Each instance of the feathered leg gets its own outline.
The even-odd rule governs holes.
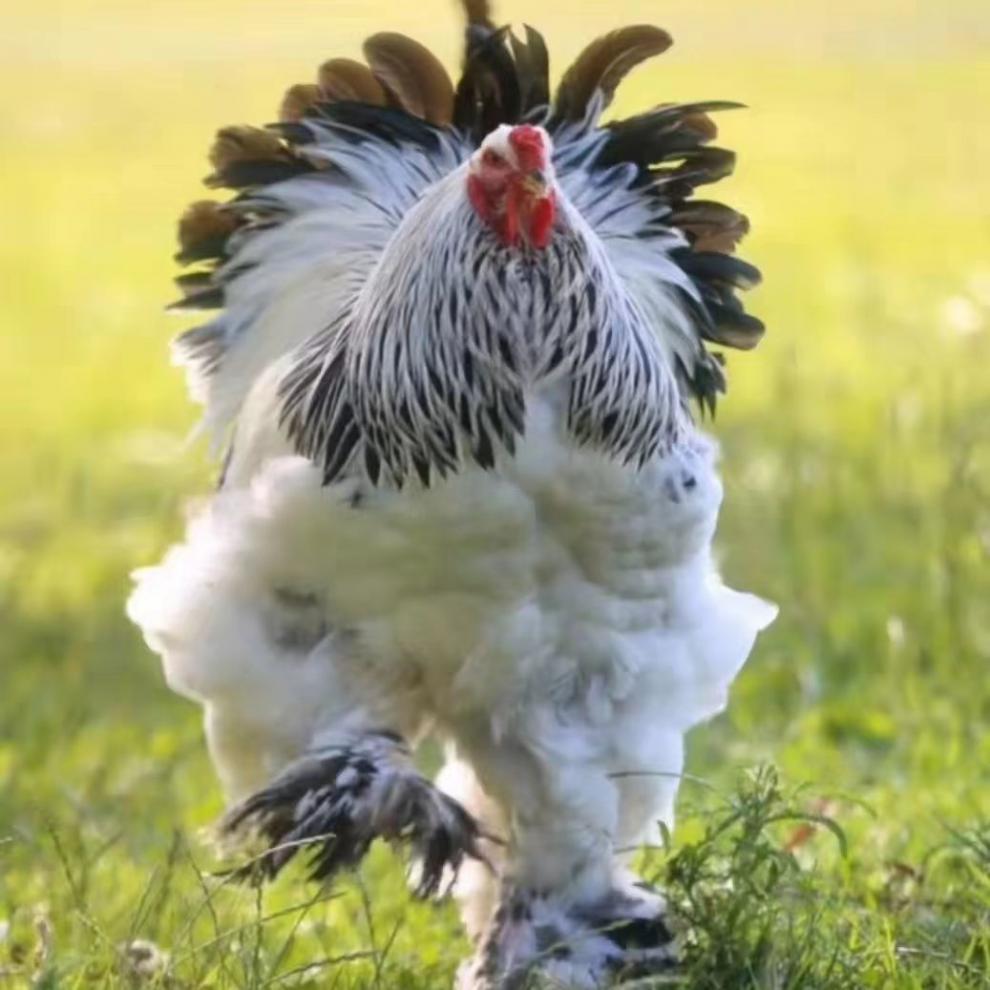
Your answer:
[[[468,812],[417,772],[402,738],[388,731],[356,733],[324,744],[315,743],[269,785],[232,808],[221,823],[225,833],[258,832],[269,848],[242,873],[272,878],[299,852],[310,855],[310,879],[323,881],[360,862],[376,838],[407,844],[416,867],[415,894],[424,898],[438,894],[445,874],[456,875],[466,857],[482,858],[479,825]]]
[[[485,860],[472,859],[465,862],[458,873],[451,892],[458,905],[466,934],[475,943],[482,937],[497,902],[499,891],[498,871],[503,867],[504,846],[495,840],[506,835],[506,822],[502,810],[483,789],[473,768],[450,746],[447,753],[447,760],[437,779],[437,787],[471,814],[484,830],[482,844]]]
[[[472,816],[415,770],[403,739],[417,736],[425,707],[417,692],[415,672],[379,657],[361,631],[334,628],[333,609],[325,601],[310,558],[286,548],[279,529],[281,507],[254,490],[224,493],[191,525],[186,542],[173,549],[162,565],[141,573],[128,609],[162,659],[169,685],[204,705],[210,750],[229,798],[236,802],[221,823],[224,835],[259,840],[260,853],[242,873],[273,878],[297,852],[309,857],[312,876],[323,880],[359,861],[375,837],[408,844],[418,862],[418,893],[436,894],[445,871],[455,871],[466,857],[480,856],[478,827]],[[303,525],[307,518],[290,502],[285,512]]]
[[[509,811],[509,843],[496,905],[477,943],[476,956],[461,968],[458,990],[516,990],[536,972],[571,990],[592,990],[616,975],[643,975],[664,971],[674,963],[673,937],[666,921],[663,898],[641,885],[621,867],[615,841],[620,832],[620,790],[606,763],[592,758],[574,742],[585,734],[573,724],[562,731],[542,731],[531,725],[517,737],[507,736],[471,751],[477,771],[489,792]],[[586,737],[595,740],[593,728]]]

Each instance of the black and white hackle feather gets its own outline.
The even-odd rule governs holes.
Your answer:
[[[738,106],[724,101],[661,106],[636,116],[603,124],[600,119],[622,79],[635,65],[668,49],[669,34],[646,24],[617,30],[593,42],[566,72],[551,98],[549,58],[543,36],[528,26],[521,37],[494,24],[486,4],[466,4],[469,21],[462,76],[454,87],[439,61],[421,44],[396,33],[377,33],[365,43],[366,63],[334,58],[320,66],[317,83],[294,86],[282,104],[282,122],[267,130],[238,127],[221,129],[211,153],[210,185],[235,189],[238,197],[225,204],[194,203],[180,225],[181,262],[206,264],[183,278],[183,308],[216,308],[232,297],[226,313],[179,338],[179,353],[192,369],[194,392],[204,398],[224,391],[222,365],[268,298],[249,281],[278,228],[319,211],[321,196],[357,180],[358,162],[378,172],[382,189],[369,188],[383,231],[396,224],[427,187],[453,172],[500,123],[541,122],[554,139],[559,180],[586,215],[629,242],[627,254],[654,254],[654,285],[641,288],[670,299],[682,316],[683,333],[671,341],[673,373],[682,398],[692,397],[711,412],[725,384],[722,356],[709,346],[751,348],[764,333],[760,321],[744,312],[736,293],[759,282],[758,271],[732,254],[748,227],[745,217],[718,203],[693,198],[695,190],[733,171],[733,153],[710,145],[717,132],[708,114]],[[445,476],[465,457],[489,467],[498,446],[511,452],[522,419],[518,381],[473,381],[477,355],[502,354],[496,328],[506,317],[497,285],[488,308],[471,328],[479,335],[451,354],[449,337],[430,325],[446,353],[423,347],[424,362],[409,361],[406,392],[385,411],[375,385],[391,340],[430,317],[456,324],[485,291],[478,278],[505,278],[504,269],[476,245],[478,230],[457,230],[435,251],[437,268],[454,277],[441,285],[445,298],[404,299],[397,325],[382,329],[382,353],[355,354],[348,330],[350,307],[346,305],[310,340],[282,387],[284,418],[301,451],[322,461],[328,482],[361,460],[370,479]],[[573,435],[631,462],[644,461],[676,439],[677,425],[666,406],[671,396],[646,394],[664,386],[650,379],[657,362],[641,359],[638,384],[609,376],[629,363],[612,350],[628,336],[620,331],[610,338],[586,341],[587,368],[571,395]],[[562,358],[558,342],[569,328],[639,322],[607,297],[561,300],[546,327],[545,353],[517,373],[535,378],[553,373]],[[528,308],[545,307],[567,278],[568,265],[589,263],[573,244],[562,243],[521,278]],[[618,394],[643,396],[640,414],[615,408]],[[371,256],[382,243],[379,231],[364,229]],[[211,425],[222,430],[236,409],[220,409]],[[364,262],[355,259],[353,305]],[[416,286],[396,284],[397,297]],[[458,450],[459,431],[466,433],[465,450]],[[656,340],[643,340],[640,351],[657,346]],[[406,429],[416,434],[395,447]]]

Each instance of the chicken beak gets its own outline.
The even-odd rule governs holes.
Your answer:
[[[529,196],[535,199],[543,199],[547,194],[549,185],[546,174],[542,170],[536,169],[527,173],[522,177],[520,185],[523,191]]]

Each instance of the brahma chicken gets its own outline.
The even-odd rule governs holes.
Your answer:
[[[722,102],[658,106],[622,121],[602,118],[626,73],[671,44],[666,32],[643,24],[611,32],[584,49],[551,96],[547,50],[541,34],[496,27],[486,2],[466,0],[466,53],[457,86],[430,51],[402,34],[378,33],[365,43],[365,63],[337,57],[321,66],[316,82],[290,88],[276,126],[220,130],[207,184],[236,191],[228,202],[196,202],[180,220],[183,307],[223,311],[176,341],[212,437],[227,450],[219,488],[160,566],[141,571],[128,609],[163,662],[169,686],[203,704],[209,748],[231,805],[221,829],[265,843],[252,870],[270,879],[298,854],[318,881],[356,864],[377,837],[408,846],[417,894],[455,893],[476,951],[457,976],[462,990],[518,987],[534,971],[574,988],[598,987],[615,975],[662,972],[677,956],[663,897],[631,873],[627,853],[672,819],[687,729],[717,713],[773,606],[723,586],[712,562],[712,540],[722,494],[714,445],[695,424],[726,386],[719,346],[752,348],[764,331],[736,297],[759,273],[732,253],[749,225],[739,212],[692,194],[732,170],[733,154],[710,145]],[[434,784],[412,762],[412,748],[428,734],[444,742],[448,761]]]

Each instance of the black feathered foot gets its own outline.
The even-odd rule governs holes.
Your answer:
[[[379,731],[310,752],[285,769],[269,786],[231,809],[220,823],[223,835],[260,837],[269,848],[235,873],[240,879],[261,880],[273,879],[296,854],[308,855],[312,880],[327,881],[340,871],[357,865],[376,838],[407,845],[417,865],[416,895],[425,898],[438,894],[444,876],[454,877],[466,855],[484,860],[479,848],[480,828],[471,815],[417,772],[400,737]]]
[[[645,885],[631,884],[618,887],[594,904],[577,906],[553,895],[542,894],[516,886],[506,886],[488,929],[480,941],[475,957],[463,965],[458,976],[457,990],[526,990],[530,987],[550,986],[570,990],[598,990],[616,980],[653,976],[671,972],[678,962],[673,933],[666,922],[666,906],[662,898]]]

